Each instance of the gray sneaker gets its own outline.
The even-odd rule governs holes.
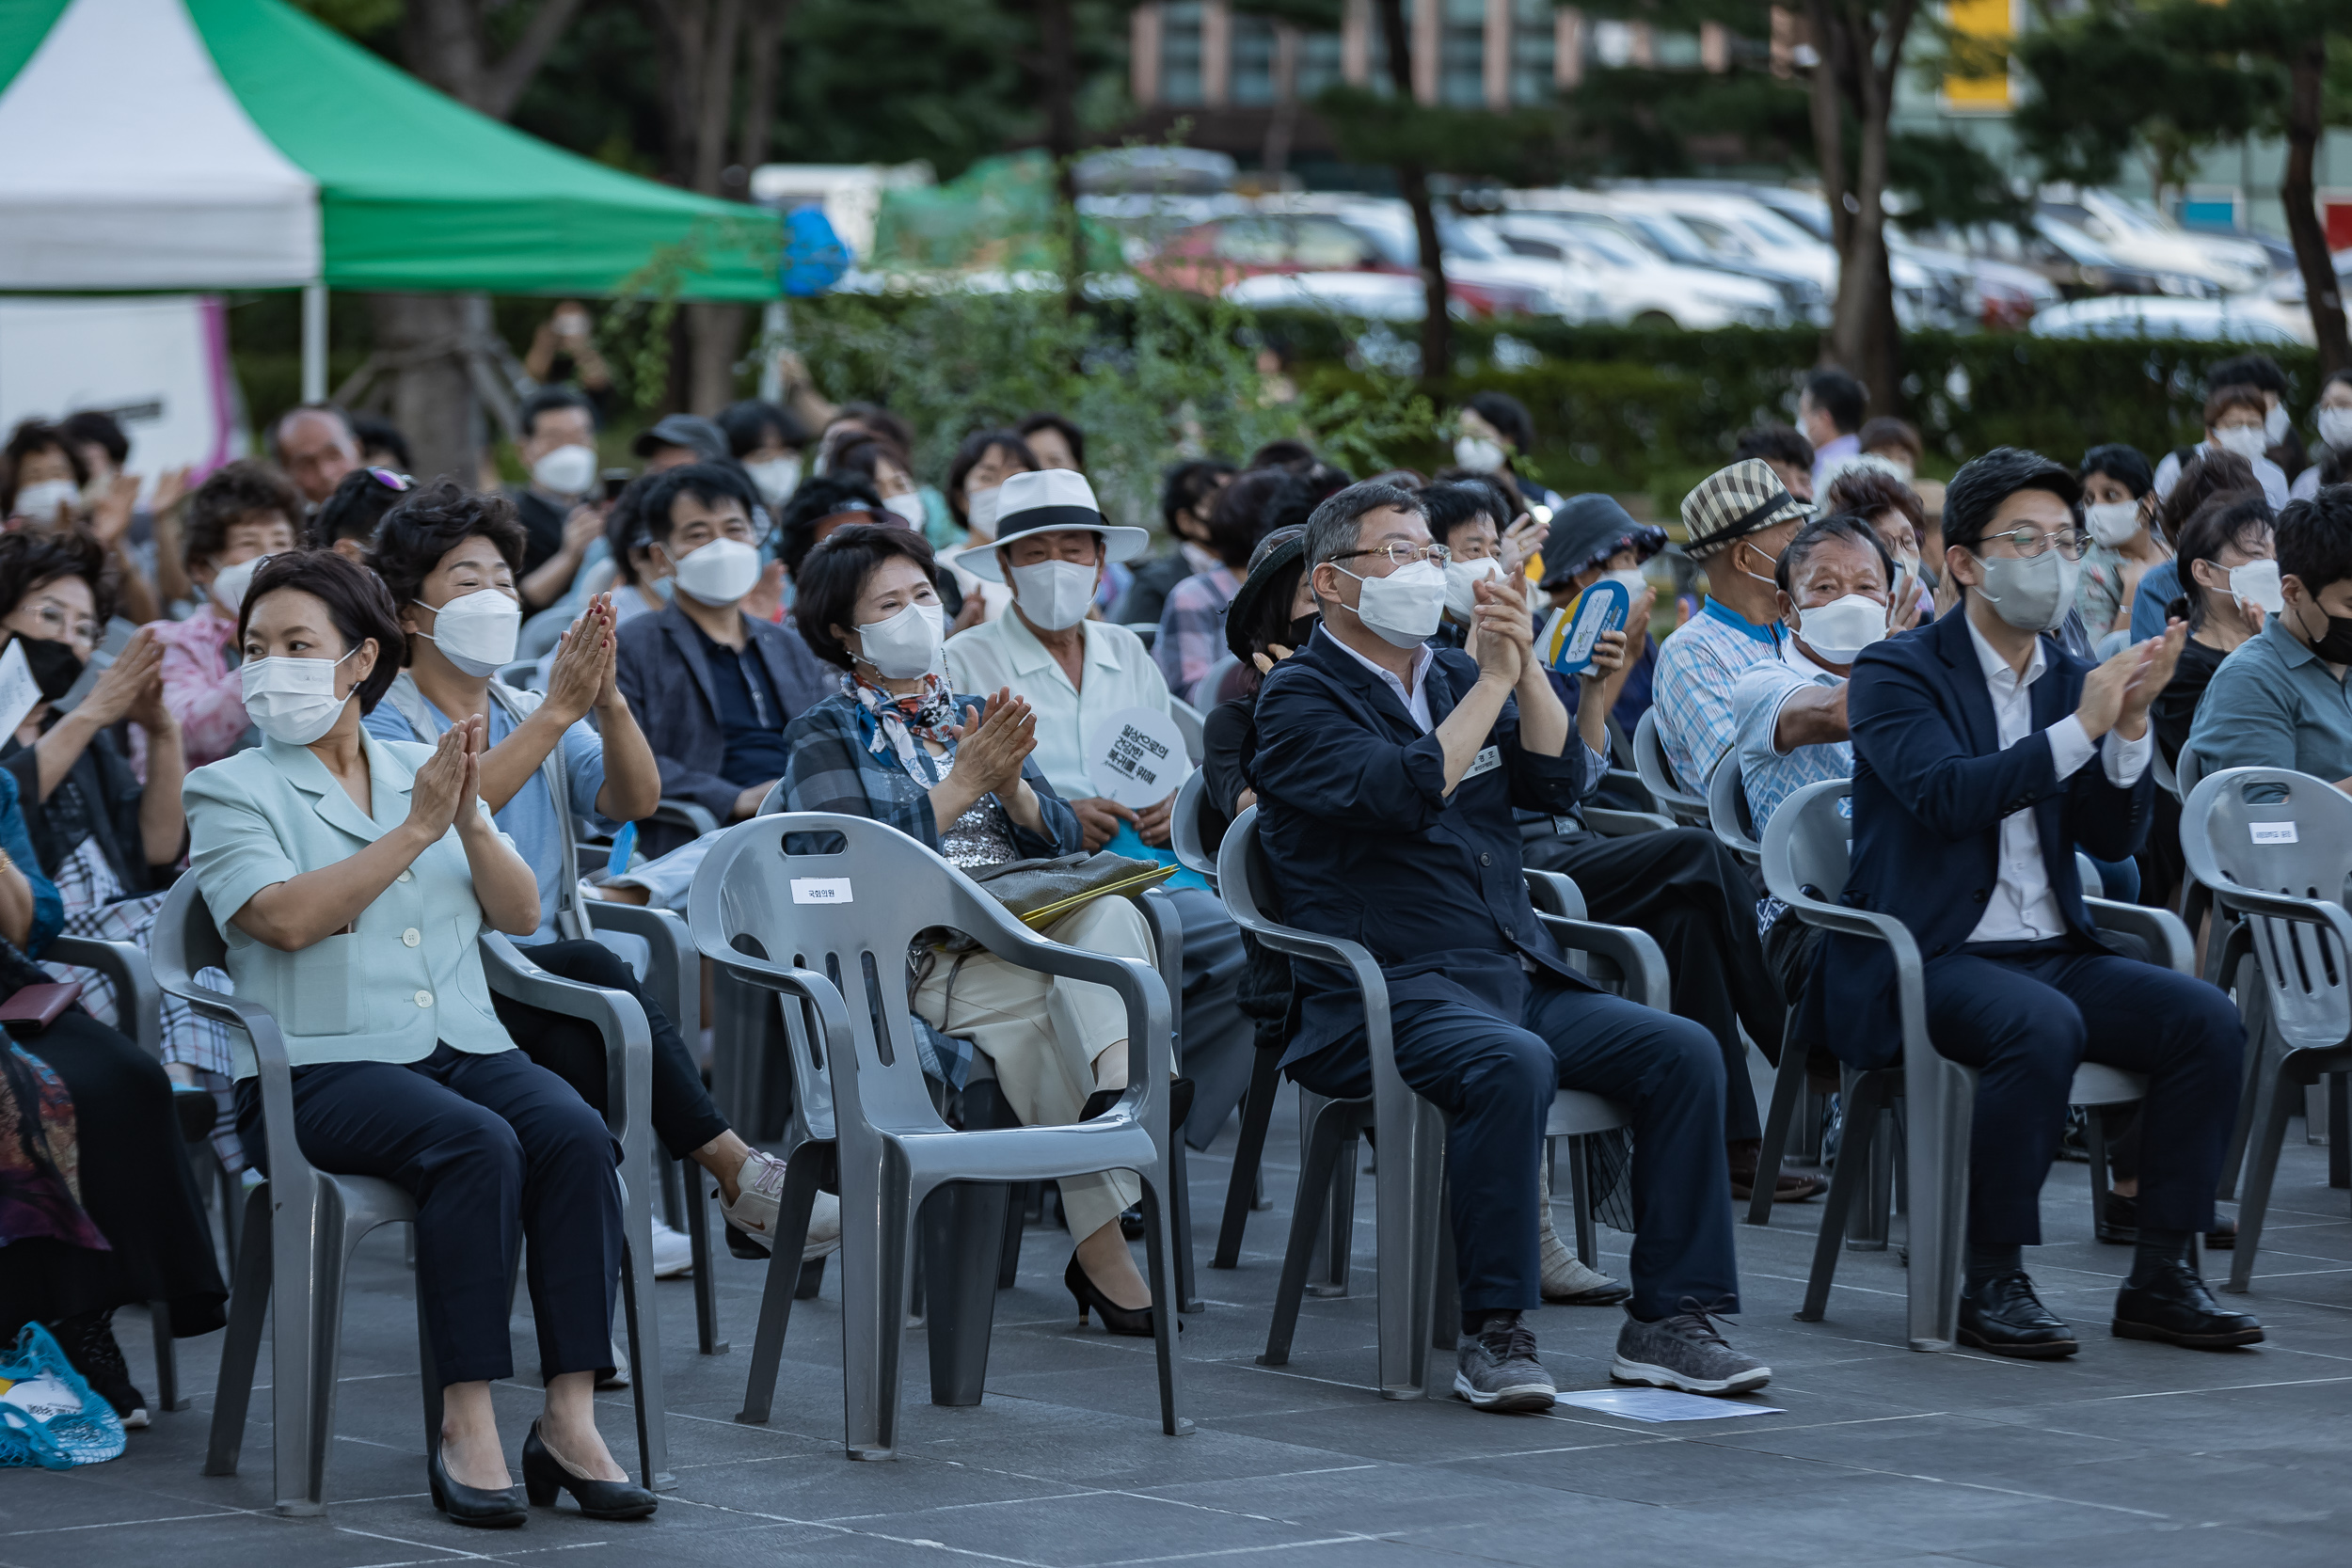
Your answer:
[[[1766,1386],[1772,1374],[1768,1366],[1733,1351],[1711,1321],[1712,1312],[1685,1298],[1682,1311],[1654,1323],[1644,1323],[1629,1315],[1619,1338],[1611,1372],[1612,1380],[1709,1395],[1744,1393]]]
[[[1458,1342],[1454,1393],[1479,1409],[1509,1413],[1530,1413],[1549,1410],[1553,1407],[1556,1386],[1552,1378],[1535,1358],[1535,1338],[1521,1319],[1490,1318],[1478,1335],[1463,1334]]]

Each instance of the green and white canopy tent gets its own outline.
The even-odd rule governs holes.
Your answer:
[[[279,0],[0,0],[0,145],[14,150],[0,170],[0,293],[305,288],[305,395],[324,395],[325,294],[327,289],[608,295],[666,256],[679,295],[701,300],[770,301],[778,295],[771,214],[639,179],[560,150],[452,101]]]

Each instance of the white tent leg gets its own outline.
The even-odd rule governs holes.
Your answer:
[[[758,398],[771,403],[781,403],[785,393],[783,361],[789,345],[789,322],[784,303],[779,300],[768,302],[763,312],[759,350],[762,356],[761,374],[758,386]]]
[[[325,402],[327,391],[327,290],[324,282],[306,285],[302,293],[301,400],[307,404]]]

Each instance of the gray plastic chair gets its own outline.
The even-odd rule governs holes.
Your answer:
[[[1851,780],[1829,780],[1806,786],[1785,800],[1770,819],[1762,844],[1762,868],[1768,888],[1810,925],[1884,942],[1893,949],[1902,1053],[1891,1068],[1844,1073],[1845,1137],[1824,1208],[1801,1321],[1820,1321],[1857,1192],[1870,1180],[1870,1153],[1883,1110],[1899,1095],[1907,1100],[1907,1192],[1909,1212],[1908,1338],[1915,1351],[1947,1351],[1954,1340],[1964,1240],[1968,1149],[1978,1073],[1936,1053],[1928,1030],[1922,960],[1913,935],[1896,917],[1832,902],[1849,880]],[[2137,934],[2177,973],[2193,974],[2193,952],[2185,927],[2167,911],[2086,897],[2088,911],[2100,927]],[[1758,1169],[1775,1169],[1804,1077],[1803,1053],[1785,1047],[1777,1074]],[[2090,1106],[2129,1102],[2144,1097],[2141,1076],[2087,1062],[2076,1069],[2069,1103]],[[2094,1146],[2090,1170],[2094,1212],[2105,1206],[2106,1175],[2103,1151]],[[1751,1224],[1769,1214],[1770,1191],[1759,1184],[1760,1204],[1751,1204]]]
[[[1170,846],[1181,866],[1205,878],[1214,890],[1217,879],[1215,859],[1202,841],[1200,816],[1205,799],[1205,774],[1196,768],[1181,787],[1170,815]]]
[[[1656,707],[1645,712],[1636,727],[1633,741],[1636,768],[1641,783],[1649,792],[1660,811],[1682,826],[1709,827],[1708,800],[1684,791],[1676,781],[1675,773],[1663,752]]]
[[[1181,697],[1170,696],[1169,711],[1183,736],[1188,757],[1197,768],[1205,754],[1203,712]]]
[[[1123,623],[1124,628],[1133,633],[1140,640],[1147,651],[1151,650],[1155,642],[1158,626],[1158,622]]]
[[[1228,651],[1219,656],[1182,696],[1198,711],[1205,712],[1238,694],[1233,689],[1234,679],[1242,668],[1240,658]]]
[[[665,798],[660,800],[647,821],[684,828],[696,837],[714,832],[720,825],[714,815],[700,804],[682,800]]]
[[[250,1190],[236,1269],[204,1474],[236,1474],[264,1318],[274,1315],[272,1386],[275,1504],[281,1514],[312,1515],[324,1513],[326,1463],[333,1441],[345,1272],[352,1253],[364,1235],[383,1225],[415,1221],[409,1195],[388,1180],[320,1171],[304,1157],[294,1131],[291,1067],[279,1028],[266,1008],[195,981],[198,970],[226,966],[226,946],[190,875],[176,883],[152,925],[151,946],[156,983],[200,1013],[246,1035],[256,1054],[270,1179]],[[628,1329],[641,1482],[663,1491],[677,1484],[668,1472],[658,1328],[650,1259],[650,1037],[642,1008],[629,995],[559,979],[524,960],[502,936],[482,941],[485,975],[493,993],[596,1023],[608,1043],[608,1125],[621,1144],[625,1199],[622,1295]],[[438,1446],[443,1399],[421,1310],[418,1332],[427,1453]]]
[[[2168,762],[2160,745],[2152,750],[2150,764],[2151,772],[2156,786],[2178,800],[2184,799],[2182,784],[2171,763]]]
[[[1133,1169],[1142,1181],[1148,1258],[1164,1431],[1174,1436],[1192,1431],[1180,1410],[1174,1341],[1179,1288],[1172,1258],[1168,1101],[1173,1039],[1169,993],[1153,966],[1073,948],[1037,936],[948,863],[897,830],[861,816],[786,813],[738,823],[712,846],[691,889],[689,923],[700,952],[723,971],[795,1002],[808,1027],[787,1032],[810,1133],[830,1117],[841,1192],[847,1448],[852,1458],[891,1458],[897,1438],[904,1323],[911,1298],[910,1257],[925,1199],[952,1182],[1039,1182],[1109,1169]],[[956,1132],[941,1118],[919,1066],[904,980],[904,957],[918,930],[944,926],[961,931],[1008,962],[1109,986],[1126,1003],[1131,1053],[1139,1041],[1142,1060],[1125,1095],[1104,1115],[1081,1124]],[[981,1234],[966,1247],[988,1263],[928,1284],[933,1307],[951,1290],[993,1307],[997,1237]],[[821,1161],[789,1161],[779,1243],[804,1234]],[[968,1307],[946,1314],[951,1323],[977,1316]]]
[[[1737,750],[1721,758],[1709,778],[1708,799],[1708,822],[1718,838],[1749,867],[1760,863],[1761,847],[1754,835],[1753,821]]]
[[[544,689],[537,672],[538,658],[519,658],[499,668],[493,677],[497,682],[518,689],[537,691]]]
[[[562,636],[578,617],[579,610],[574,606],[559,603],[530,615],[517,631],[516,658],[534,662],[557,646]]]
[[[2184,804],[2183,847],[2189,872],[2210,890],[2217,908],[2241,916],[2251,942],[2271,1022],[2285,1047],[2274,1066],[2257,1069],[2252,1139],[2228,1291],[2247,1291],[2288,1123],[2305,1099],[2299,1090],[2352,1069],[2352,987],[2345,965],[2352,960],[2352,918],[2342,900],[2352,865],[2352,800],[2319,778],[2282,768],[2241,767],[2201,780]],[[2330,1182],[2341,1185],[2352,1160],[2341,1118],[2329,1131]],[[2268,1037],[2249,1034],[2260,1046]]]

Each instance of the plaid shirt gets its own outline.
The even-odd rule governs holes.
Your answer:
[[[1239,579],[1230,568],[1220,562],[1178,583],[1168,594],[1152,654],[1172,694],[1184,698],[1226,651],[1224,618],[1226,607],[1239,587]]]
[[[1826,779],[1850,778],[1854,770],[1851,741],[1813,743],[1780,752],[1775,741],[1778,714],[1790,695],[1818,686],[1835,688],[1842,683],[1840,677],[1811,664],[1789,644],[1784,644],[1784,657],[1753,666],[1740,677],[1733,690],[1733,705],[1738,721],[1739,760],[1755,832],[1759,839],[1778,805],[1799,789]]]
[[[1701,611],[1662,641],[1651,687],[1663,749],[1673,769],[1688,792],[1704,798],[1712,768],[1739,740],[1732,694],[1740,676],[1751,667],[1776,658],[1777,628],[1755,626],[1711,599]]]

